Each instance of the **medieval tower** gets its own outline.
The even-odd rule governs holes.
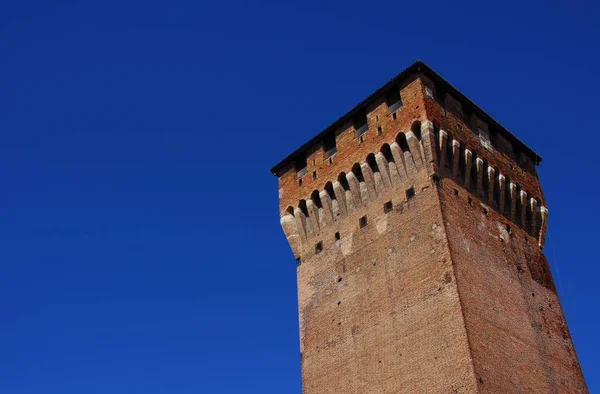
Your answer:
[[[417,61],[271,169],[278,178],[281,224],[297,261],[298,296],[303,394],[352,393],[469,393],[588,393],[543,250],[548,214],[536,169],[542,158],[422,62]]]

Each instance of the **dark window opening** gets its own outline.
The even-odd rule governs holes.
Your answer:
[[[455,196],[459,196],[459,190],[455,188],[454,190],[454,194]]]
[[[357,178],[359,182],[364,182],[364,178],[361,167],[358,163],[355,163],[352,168],[352,171]]]
[[[396,88],[391,90],[386,94],[386,101],[390,113],[395,111],[401,107],[402,103],[400,95],[400,89]]]
[[[484,215],[488,216],[488,211],[485,207],[483,210]]]
[[[511,228],[509,224],[506,225],[506,231],[509,233],[507,234],[511,234]]]
[[[372,153],[368,155],[366,159],[367,163],[371,169],[374,173],[380,171],[376,162],[375,155]]]
[[[415,191],[414,187],[412,187],[406,190],[406,198],[409,199],[410,199],[415,196]]]
[[[470,188],[473,193],[477,190],[477,181],[478,177],[477,164],[477,160],[478,156],[476,151],[472,151],[471,167],[470,184]]]
[[[393,207],[392,201],[389,201],[384,204],[384,213],[390,213],[388,212],[392,211]]]
[[[505,194],[504,207],[504,212],[505,214],[509,214],[511,210],[512,198],[511,199],[510,186],[511,182],[510,177],[506,176],[505,179],[505,185],[504,190]]]
[[[328,158],[335,154],[337,150],[336,143],[335,135],[333,132],[324,138],[323,143],[324,148],[325,152],[325,158]]]
[[[473,205],[472,200],[472,198],[470,197],[468,197],[468,203],[471,207]]]
[[[397,118],[396,112],[395,111],[392,115],[393,120],[396,120]]]
[[[412,123],[411,130],[418,140],[421,141],[421,123],[420,121],[416,121]]]
[[[308,216],[308,213],[306,201],[303,199],[299,201],[299,206],[298,206],[302,213],[306,216]]]
[[[315,246],[315,253],[318,254],[322,252],[323,248],[322,242],[318,242]]]
[[[364,142],[364,139],[362,135],[359,137],[359,139],[360,143]]]
[[[341,237],[339,232],[336,232],[335,234],[335,238],[336,240],[340,240]]]
[[[300,179],[302,178],[298,179],[298,184],[301,185],[302,185],[302,179]]]
[[[331,182],[327,182],[324,188],[324,189],[328,195],[332,200],[335,200],[336,198],[334,191],[333,186]]]
[[[356,131],[357,136],[360,136],[366,132],[368,128],[368,125],[366,113],[364,110],[358,113],[358,114],[354,116],[353,121],[354,127]]]
[[[346,191],[350,190],[349,184],[347,180],[346,175],[343,171],[342,173],[340,173],[337,179],[344,191]]]
[[[382,128],[380,125],[377,130],[377,134],[380,135],[382,134]]]
[[[294,216],[294,208],[292,206],[288,206],[286,210],[286,213],[291,215]]]
[[[491,196],[487,195],[489,194],[489,178],[488,176],[489,172],[489,168],[487,160],[483,159],[482,173],[483,171],[482,178],[482,186],[483,190],[481,192],[485,199],[484,201],[488,201],[486,200]]]
[[[300,178],[306,174],[307,172],[307,160],[305,155],[300,155],[295,159],[294,166],[297,173],[297,177]]]
[[[392,153],[391,150],[390,145],[386,143],[387,144],[382,145],[381,149],[380,150],[383,155],[388,162],[394,162],[394,158]]]
[[[302,258],[298,257],[296,259],[296,264],[297,266],[301,265],[301,259]]]
[[[396,140],[396,141],[400,147],[403,153],[409,151],[409,148],[406,137],[404,133],[401,132],[397,135]]]
[[[323,207],[322,204],[318,190],[314,190],[311,195],[311,199],[317,208],[321,208]]]
[[[317,178],[317,173],[315,170],[313,173],[313,180],[316,180]]]
[[[328,160],[330,165],[333,164],[333,159],[331,156]]]
[[[360,228],[365,228],[363,227],[367,226],[367,216],[364,216],[359,219],[359,224]]]

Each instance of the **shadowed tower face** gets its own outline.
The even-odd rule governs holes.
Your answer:
[[[417,61],[272,169],[279,181],[281,224],[297,262],[298,295],[303,393],[588,393],[546,260],[542,253],[548,213],[535,168],[542,159],[424,64]]]

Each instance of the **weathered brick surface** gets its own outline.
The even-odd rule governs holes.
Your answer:
[[[547,262],[533,238],[519,228],[512,226],[510,235],[506,229],[507,220],[491,209],[486,216],[479,201],[475,199],[473,206],[468,204],[466,192],[449,179],[444,179],[444,185],[440,189],[440,199],[452,259],[455,269],[458,287],[476,374],[480,382],[479,393],[587,393],[586,388],[556,292],[552,283]],[[461,192],[457,197],[453,191],[456,186]]]
[[[329,161],[320,143],[306,149],[308,167],[300,185],[292,162],[278,169],[281,223],[297,260],[303,393],[583,393],[587,392],[545,257],[541,254],[548,215],[535,168],[539,158],[466,100],[441,93],[450,87],[425,66],[416,68],[399,83],[403,106],[392,115],[383,96],[366,104],[369,130],[359,139],[350,120],[336,132],[337,153]]]

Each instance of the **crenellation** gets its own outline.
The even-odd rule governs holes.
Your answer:
[[[527,192],[526,192],[522,190],[520,192],[520,206],[521,226],[527,231],[528,224],[527,221],[527,201],[528,203],[527,196]]]
[[[475,165],[476,173],[476,185],[475,194],[479,197],[483,197],[484,193],[483,190],[484,168],[484,160],[478,157],[476,159],[476,167]]]
[[[392,183],[390,175],[389,163],[387,161],[384,155],[380,151],[375,155],[375,159],[380,173],[381,178],[384,188],[388,191],[392,189]]]
[[[517,210],[517,186],[515,183],[511,182],[509,187],[510,193],[510,199],[511,203],[510,208],[510,216],[511,220],[516,222]]]
[[[499,210],[501,213],[505,213],[505,206],[506,190],[505,192],[506,179],[504,175],[499,173],[498,178],[498,185],[499,189],[498,193],[499,199],[498,206]]]
[[[448,135],[446,131],[440,129],[439,136],[439,145],[440,159],[439,163],[441,171],[444,172],[449,169],[448,154]]]
[[[424,155],[428,169],[428,173],[431,174],[437,173],[438,169],[437,164],[437,154],[435,138],[435,131],[434,126],[432,122],[427,120],[421,123],[422,146],[424,151]],[[433,97],[433,93],[431,93],[431,97]]]
[[[367,203],[375,199],[377,195],[373,170],[371,168],[366,162],[362,162],[360,166],[363,175],[365,188],[361,186],[361,191],[366,188],[366,198],[362,199]]]
[[[453,139],[452,142],[452,178],[456,180],[456,181],[460,181],[460,150],[461,150],[459,141]]]
[[[467,190],[470,190],[471,188],[472,165],[472,159],[473,155],[471,151],[469,149],[465,149],[465,178],[464,185]]]
[[[495,204],[495,202],[496,194],[494,188],[496,179],[495,174],[496,170],[492,167],[488,167],[488,175],[487,173],[488,181],[488,189],[487,193],[488,199],[488,204],[493,205],[491,204]]]

